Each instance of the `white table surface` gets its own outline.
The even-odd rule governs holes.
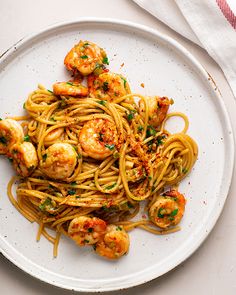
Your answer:
[[[130,0],[88,0],[84,1],[78,0],[42,0],[38,1],[26,0],[0,0],[0,55],[14,43],[26,35],[56,22],[71,20],[80,17],[111,17],[128,20],[150,26],[176,39],[196,56],[217,83],[230,116],[234,130],[236,130],[236,108],[234,98],[221,70],[205,51],[179,35],[140,8]],[[189,294],[193,295],[206,294],[223,294],[227,295],[236,294],[236,173],[234,173],[232,184],[224,209],[215,227],[201,247],[186,261],[169,273],[149,283],[128,290],[106,293],[109,294],[166,294],[170,295]],[[55,294],[59,295],[66,294],[74,294],[74,292],[60,289],[34,279],[20,270],[0,255],[0,294]]]

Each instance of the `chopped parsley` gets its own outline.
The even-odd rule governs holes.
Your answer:
[[[46,206],[50,206],[51,204],[51,199],[49,198],[47,198],[43,203],[39,205],[39,209],[42,211],[44,211],[46,207]]]
[[[1,136],[0,139],[0,143],[2,143],[4,145],[8,144],[7,143],[7,139],[3,136]]]
[[[138,131],[141,132],[144,128],[144,127],[140,125],[139,127],[138,125]]]
[[[157,217],[158,215],[159,218],[163,218],[164,216],[164,214],[162,214],[163,208],[160,208],[158,211]]]
[[[24,141],[29,142],[30,140],[30,138],[28,134],[24,136]]]
[[[102,64],[106,64],[109,65],[109,62],[108,57],[104,57],[102,62],[104,63]]]
[[[85,239],[84,240],[85,243],[89,243],[89,240]]]
[[[106,101],[104,100],[100,100],[102,101],[98,101],[98,103],[104,106],[106,105]]]
[[[106,146],[109,150],[113,150],[115,147],[115,145],[114,144],[108,145],[110,144],[105,144],[105,148]]]
[[[77,196],[74,198],[78,199],[82,197],[81,196]]]
[[[174,217],[171,216],[167,218],[170,220],[171,221],[175,220],[174,219]]]
[[[51,116],[50,121],[56,122],[56,120],[52,117]]]
[[[162,136],[158,136],[157,139],[157,146],[164,144],[163,143],[162,139],[164,138]]]
[[[13,162],[13,158],[8,158],[9,162],[13,163],[11,162]]]
[[[24,102],[23,107],[23,109],[26,109],[26,104]]]
[[[86,44],[85,42],[83,46],[85,46],[85,47],[89,45],[89,43],[87,41]]]
[[[152,180],[152,177],[150,176],[147,177],[149,178],[147,179]]]
[[[84,55],[79,58],[83,59],[87,59],[89,57],[86,55]]]
[[[104,189],[109,190],[110,190],[116,186],[118,184],[116,182],[112,184],[113,185],[108,186]]]
[[[182,171],[185,175],[188,171],[188,169],[184,168],[183,167]]]
[[[91,233],[95,230],[92,228],[88,228],[88,232]]]
[[[171,212],[170,216],[171,214],[172,217],[177,215],[178,211],[178,207],[177,209],[175,209]]]
[[[48,89],[47,90],[47,91],[53,94],[53,91],[52,91]]]
[[[69,184],[73,186],[77,185],[77,182],[76,181],[72,182]]]
[[[2,118],[0,118],[0,121],[2,121]]]
[[[69,82],[67,82],[65,83],[71,86],[73,86],[73,83]]]
[[[102,142],[103,142],[103,138],[104,134],[100,132],[99,133],[99,141]]]
[[[71,195],[75,195],[76,194],[76,190],[72,189],[70,190],[68,190],[68,194]]]
[[[148,125],[147,128],[146,137],[155,136],[156,135],[156,131],[154,127],[152,125]]]
[[[47,154],[43,154],[45,155],[42,155],[43,161],[46,161],[47,157]]]
[[[109,87],[108,86],[108,82],[104,82],[102,86],[104,92],[105,90],[105,92],[108,91]]]
[[[137,112],[134,110],[130,110],[130,111],[127,116],[128,121],[130,121],[134,118],[134,114]]]
[[[126,87],[127,80],[125,78],[121,77],[121,78],[123,81],[125,89]]]
[[[83,156],[79,153],[77,153],[77,159],[81,159],[82,157]]]
[[[116,229],[116,231],[122,231],[122,228],[119,226],[117,226]]]

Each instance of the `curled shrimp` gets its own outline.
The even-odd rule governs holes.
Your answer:
[[[128,233],[124,230],[122,226],[110,225],[108,225],[107,228],[106,233],[103,238],[96,243],[94,247],[95,250],[98,255],[105,257],[109,259],[117,259],[119,258],[128,252],[130,243]]]
[[[9,154],[9,158],[12,160],[13,166],[19,175],[26,177],[28,176],[35,170],[38,165],[38,159],[35,147],[34,146],[31,142],[24,142],[22,143],[17,143],[13,145],[10,149]]]
[[[153,126],[153,127],[157,127],[161,125],[167,114],[169,107],[169,105],[173,103],[174,102],[166,97],[153,96],[155,97],[148,97],[147,101],[149,112],[149,124]],[[143,100],[140,100],[139,103],[139,107],[140,115],[144,117],[145,111],[145,105]]]
[[[76,97],[87,96],[88,94],[88,88],[79,83],[75,81],[71,82],[58,82],[54,84],[53,85],[53,92],[55,95],[64,96],[71,96]]]
[[[78,155],[73,146],[67,143],[54,143],[53,145],[49,146],[49,147],[45,152],[43,155],[43,159],[40,162],[40,168],[44,174],[45,173],[48,176],[54,179],[61,179],[65,180],[70,177],[73,173],[77,164],[77,161]]]
[[[81,216],[73,219],[70,223],[68,230],[69,237],[71,237],[79,246],[92,245],[98,242],[105,233],[107,227],[106,222],[101,219],[95,217]]]
[[[118,137],[116,128],[115,124],[105,119],[95,119],[89,121],[85,123],[80,132],[79,139],[82,148],[87,155],[95,159],[104,159],[112,154],[114,151],[118,141]]]
[[[67,69],[74,72],[74,73],[79,72],[83,75],[85,76],[92,73],[95,70],[96,66],[104,64],[108,64],[108,61],[107,56],[105,51],[97,45],[89,41],[85,41],[81,40],[78,44],[73,47],[66,56],[64,60],[64,63]]]
[[[183,195],[176,190],[172,190],[170,191],[165,193],[163,196],[159,196],[154,204],[150,207],[149,211],[149,215],[152,222],[159,227],[165,229],[171,226],[177,225],[181,220],[183,216],[185,209],[185,205],[186,201]]]
[[[0,154],[5,154],[8,152],[9,152],[10,147],[16,143],[22,142],[24,137],[24,134],[23,129],[20,124],[16,121],[12,119],[5,119],[0,121]]]
[[[109,101],[113,101],[115,99],[119,97],[122,97],[130,93],[130,89],[127,80],[122,76],[118,74],[109,72],[105,72],[97,76],[93,74],[89,76],[88,77],[88,84],[89,92],[90,96],[95,98],[102,99]]]

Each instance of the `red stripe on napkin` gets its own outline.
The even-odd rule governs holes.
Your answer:
[[[236,17],[226,1],[227,0],[216,0],[217,3],[221,11],[225,17],[234,29],[236,29]]]

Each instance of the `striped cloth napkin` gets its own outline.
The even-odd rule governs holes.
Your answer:
[[[132,0],[177,32],[205,49],[209,54],[218,64],[221,68],[231,88],[235,98],[236,98],[236,0],[163,0]]]

